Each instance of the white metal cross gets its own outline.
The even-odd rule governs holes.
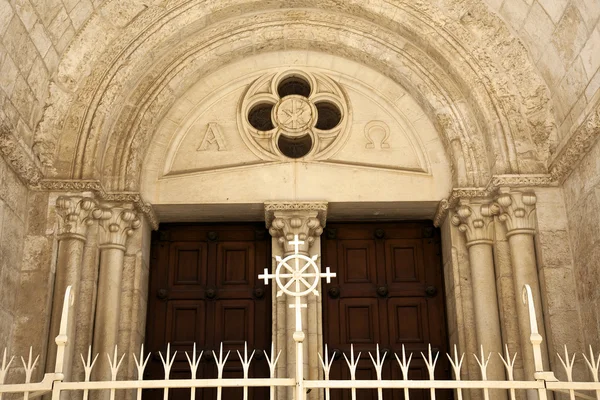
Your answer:
[[[264,279],[265,284],[268,284],[269,279],[275,279],[279,289],[277,293],[278,297],[285,293],[295,297],[302,297],[307,295],[312,292],[315,296],[319,296],[319,292],[315,289],[318,285],[319,279],[326,278],[328,284],[331,282],[331,278],[336,276],[336,273],[331,273],[329,267],[326,268],[326,272],[322,273],[316,263],[318,256],[309,257],[299,252],[299,245],[304,244],[304,241],[300,241],[297,234],[289,244],[294,246],[294,253],[283,258],[276,256],[277,266],[274,274],[270,274],[267,267],[264,269],[264,273],[259,275],[259,279]],[[300,266],[300,260],[304,261],[304,266]],[[281,279],[289,279],[285,284]],[[293,267],[288,263],[293,260]]]

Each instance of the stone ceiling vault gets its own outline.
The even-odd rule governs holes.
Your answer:
[[[251,55],[284,50],[316,50],[362,63],[394,80],[418,101],[436,127],[451,159],[455,186],[484,186],[493,174],[520,173],[546,173],[548,160],[556,146],[556,128],[547,87],[530,62],[526,49],[497,16],[477,1],[438,1],[440,8],[429,1],[398,1],[393,4],[380,0],[318,1],[172,1],[112,0],[106,2],[87,22],[62,57],[55,80],[50,87],[50,100],[35,138],[37,154],[52,175],[62,178],[100,179],[108,190],[139,190],[140,172],[148,146],[162,117],[182,94],[201,78],[230,63]]]

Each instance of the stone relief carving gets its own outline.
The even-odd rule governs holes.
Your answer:
[[[304,244],[300,245],[300,252],[307,252],[314,243],[316,238],[322,234],[325,223],[328,204],[325,202],[267,202],[265,205],[265,218],[270,235],[277,240],[282,247],[285,253],[293,252],[293,246],[289,244],[290,238],[293,240],[296,234]]]
[[[487,243],[491,244],[494,237],[493,216],[499,213],[500,208],[497,204],[491,203],[489,199],[482,201],[471,201],[468,199],[461,199],[460,204],[456,209],[456,213],[452,218],[452,224],[458,227],[459,230],[465,234],[467,241],[467,247],[480,243]]]
[[[131,192],[107,192],[99,181],[93,180],[42,180],[34,189],[61,192],[82,192],[91,191],[100,199],[104,201],[119,203],[131,203],[136,210],[145,216],[153,230],[157,230],[159,222],[151,204],[144,202],[139,193]]]
[[[86,236],[87,228],[93,224],[94,220],[92,212],[97,206],[97,202],[94,198],[73,196],[59,196],[56,201],[56,213],[62,218],[59,218],[59,236],[69,236],[86,241]]]
[[[216,122],[212,122],[207,125],[207,127],[200,145],[196,151],[205,151],[215,147],[219,151],[227,150],[225,140],[223,135],[217,123]]]
[[[138,229],[141,225],[141,221],[139,220],[136,212],[131,209],[120,207],[114,207],[108,208],[104,207],[95,209],[92,213],[93,217],[99,221],[100,231],[100,238],[99,242],[101,246],[115,246],[124,247],[126,243],[127,238],[132,235],[134,230]]]
[[[441,200],[434,216],[434,226],[440,226],[443,222],[450,208],[456,207],[461,199],[477,199],[489,197],[497,194],[500,188],[505,187],[511,187],[515,188],[524,187],[541,187],[558,186],[558,181],[548,174],[529,174],[516,175],[510,174],[508,175],[494,175],[486,187],[476,188],[457,188],[453,189],[449,197]]]
[[[30,150],[21,144],[17,138],[12,133],[10,128],[4,121],[0,121],[0,153],[16,173],[26,184],[33,185],[37,184],[44,177],[36,158]]]
[[[348,98],[340,85],[322,73],[299,70],[288,70],[281,73],[273,73],[265,75],[251,84],[239,104],[238,117],[238,126],[245,143],[256,156],[264,160],[285,160],[291,158],[316,159],[325,159],[336,153],[345,142],[349,132],[350,108]]]
[[[502,211],[499,217],[500,220],[506,223],[507,231],[507,236],[520,233],[534,234],[536,229],[536,209],[535,207],[537,200],[535,193],[528,191],[524,192],[514,191],[507,189],[502,189],[500,194],[497,199],[498,204],[502,207]]]
[[[372,121],[366,124],[364,131],[364,134],[367,140],[365,147],[367,149],[387,149],[391,147],[388,141],[390,135],[390,131],[389,127],[385,122],[381,121]],[[375,141],[377,139],[377,147]]]

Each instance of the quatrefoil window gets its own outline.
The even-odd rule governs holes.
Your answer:
[[[303,71],[287,71],[279,74],[271,74],[258,79],[250,86],[241,103],[240,122],[245,141],[258,156],[264,159],[301,158],[308,159],[325,158],[339,149],[345,135],[349,110],[347,99],[340,85],[323,74]]]

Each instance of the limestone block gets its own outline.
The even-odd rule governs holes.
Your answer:
[[[94,8],[90,0],[81,0],[75,5],[71,11],[69,11],[69,16],[71,20],[76,31],[80,29],[84,23],[92,13]]]
[[[27,30],[29,31],[34,25],[38,19],[37,15],[30,1],[28,0],[16,0],[14,3],[16,12],[19,17]]]
[[[574,2],[577,6],[589,31],[591,31],[597,23],[600,16],[600,3],[595,0],[575,0]]]
[[[572,265],[571,251],[570,246],[569,235],[566,229],[565,230],[551,231],[539,231],[537,235],[538,251],[538,267],[563,267]]]
[[[526,1],[522,0],[505,0],[503,5],[500,10],[500,14],[507,20],[514,30],[518,31],[521,27],[526,16],[528,12],[529,6]]]
[[[566,267],[548,268],[543,268],[540,272],[540,284],[543,289],[542,294],[544,303],[549,316],[570,311],[577,314],[577,305],[573,300],[573,295],[576,291],[575,282],[573,278],[573,272],[571,266]],[[568,325],[572,328],[574,326]]]
[[[8,0],[0,0],[0,36],[3,37],[14,15],[14,11],[10,4]]]
[[[41,102],[45,102],[47,96],[49,79],[47,70],[44,62],[42,58],[36,57],[33,64],[30,72],[27,78],[27,82],[33,93],[36,99]]]
[[[555,25],[539,3],[534,2],[525,20],[523,24],[522,33],[525,42],[528,43],[531,52],[535,60],[539,59],[539,56],[546,52],[548,45],[545,49],[540,49],[538,43],[548,40],[555,28]],[[562,61],[558,64],[562,66]]]
[[[570,3],[566,8],[562,17],[557,25],[552,37],[552,41],[556,46],[565,64],[569,64],[577,55],[587,40],[588,34],[580,12],[574,4]]]
[[[23,220],[7,207],[4,207],[3,226],[0,235],[0,262],[0,267],[8,267],[17,271],[20,269],[24,237],[24,227]]]
[[[7,94],[5,95],[11,96],[13,91],[15,82],[18,75],[18,70],[13,60],[9,54],[5,54],[2,64],[0,68],[0,88]],[[5,50],[2,46],[0,50]]]
[[[571,238],[571,243],[573,247],[573,253],[575,257],[582,255],[592,247],[594,241],[600,239],[600,205],[597,197],[594,192],[590,192],[587,196],[582,197],[580,201],[569,210],[569,230]]]
[[[61,7],[56,16],[52,21],[47,27],[49,35],[51,39],[55,47],[63,35],[71,25],[71,22],[65,9]]]
[[[585,90],[585,95],[588,102],[591,102],[594,96],[598,91],[600,88],[600,68],[599,68],[592,77],[589,82],[588,85]]]
[[[10,353],[11,349],[11,343],[13,335],[13,325],[14,327],[13,318],[13,314],[9,313],[0,305],[0,348],[3,351],[6,347]]]
[[[19,292],[19,278],[20,274],[18,270],[3,262],[0,266],[0,288],[2,288],[2,298],[3,308],[10,313],[16,316],[15,307],[15,300]],[[0,254],[6,255],[6,250],[0,250]]]
[[[568,224],[566,207],[565,207],[562,189],[558,188],[536,188],[535,193],[537,197],[536,209],[537,217],[537,223],[539,231],[558,230],[563,230],[567,228]]]
[[[597,25],[596,27],[589,37],[586,43],[581,51],[580,55],[583,61],[583,65],[586,72],[588,78],[591,79],[596,72],[600,66],[600,25]]]
[[[37,270],[41,268],[43,264],[49,263],[53,248],[52,239],[46,236],[41,236],[27,235],[25,238],[23,253],[22,271],[28,271]]]
[[[537,63],[539,70],[550,89],[554,92],[558,91],[558,87],[566,72],[566,69],[561,59],[558,51],[555,45],[551,43],[548,43]],[[534,24],[533,20],[531,23]]]
[[[565,76],[561,82],[560,86],[560,90],[557,94],[556,99],[558,102],[556,103],[557,107],[562,107],[565,113],[567,113],[583,93],[587,82],[587,78],[585,72],[581,59],[578,56],[567,71]],[[570,124],[567,128],[571,128]]]
[[[559,22],[567,5],[569,1],[567,0],[537,0],[541,5],[544,9],[546,13],[550,16],[552,20],[555,24]]]

